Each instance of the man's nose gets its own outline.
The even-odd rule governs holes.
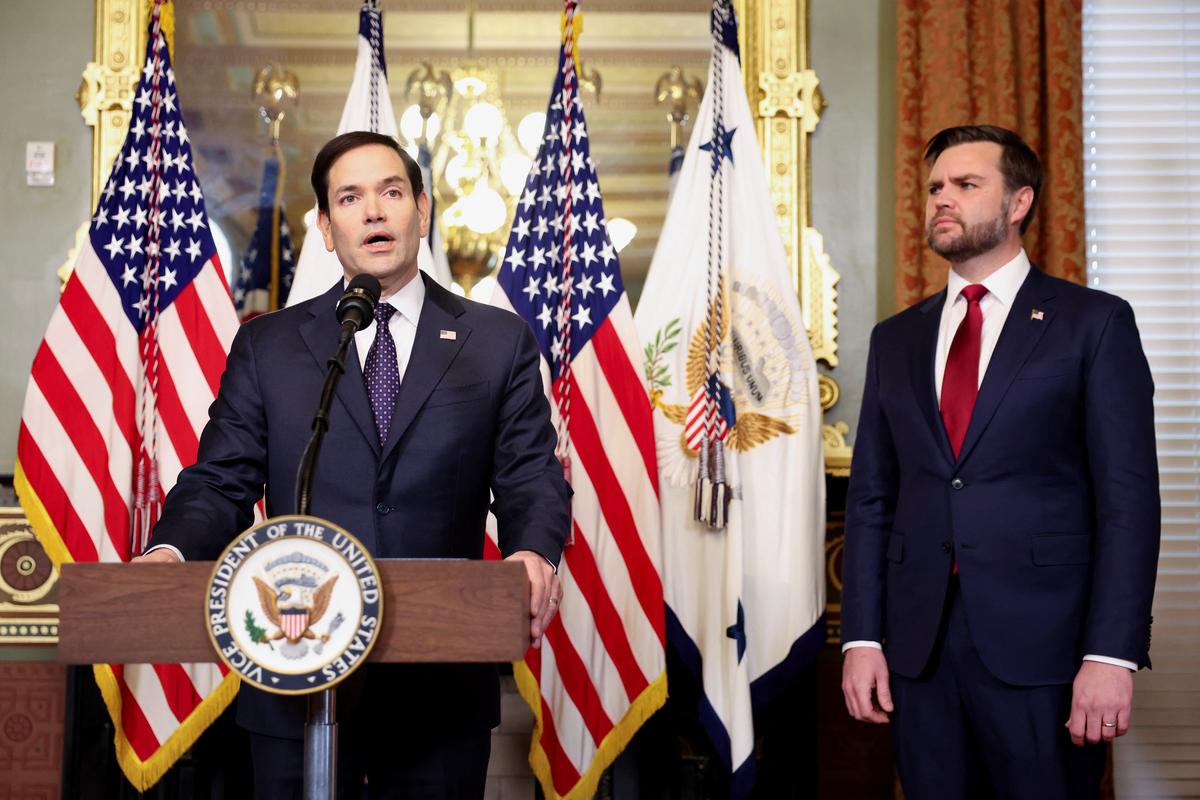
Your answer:
[[[383,203],[375,195],[366,195],[363,206],[365,221],[371,222],[380,221],[385,218],[384,207]]]

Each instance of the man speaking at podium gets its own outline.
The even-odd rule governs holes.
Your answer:
[[[562,598],[555,570],[569,525],[568,487],[554,453],[555,435],[543,389],[538,348],[525,322],[515,315],[454,296],[417,270],[418,245],[429,229],[429,203],[418,166],[389,136],[355,131],[331,139],[315,157],[312,178],[325,245],[339,257],[347,281],[362,273],[377,277],[382,290],[373,323],[356,334],[334,402],[312,489],[312,513],[348,529],[378,558],[482,558],[490,490],[502,554],[525,564],[531,583],[531,636],[538,642]],[[238,332],[193,466],[184,470],[166,500],[149,552],[138,561],[214,560],[233,537],[252,523],[254,506],[265,490],[268,516],[294,512],[296,471],[310,431],[328,360],[336,348],[340,327],[335,312],[345,287],[340,281],[321,297],[247,322]],[[499,721],[498,677],[494,665],[367,665],[339,686],[339,796],[356,797],[367,775],[372,797],[482,798],[492,729]],[[306,699],[273,695],[242,686],[237,721],[250,733],[257,796],[300,797]]]

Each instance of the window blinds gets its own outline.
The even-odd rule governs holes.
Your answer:
[[[1163,519],[1151,657],[1155,668],[1136,677],[1132,731],[1115,745],[1115,786],[1117,798],[1200,797],[1200,0],[1085,0],[1083,15],[1083,93],[1085,193],[1089,284],[1131,302],[1156,382],[1155,404]]]

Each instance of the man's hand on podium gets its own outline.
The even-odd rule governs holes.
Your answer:
[[[168,548],[164,547],[155,549],[131,559],[130,563],[182,563],[178,556]]]
[[[562,583],[550,563],[540,554],[533,551],[525,550],[516,552],[506,558],[507,561],[519,561],[525,564],[530,583],[531,644],[535,647],[540,647],[541,638],[557,612],[563,595]]]

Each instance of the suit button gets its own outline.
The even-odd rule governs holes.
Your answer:
[[[385,503],[381,502],[376,505],[376,510],[379,514],[384,515],[388,514],[392,509],[390,506]]]
[[[965,485],[961,479],[956,477],[952,480],[950,484],[953,489],[957,490],[961,490]]]
[[[952,552],[953,548],[952,543],[948,541],[941,543],[941,547],[944,553],[949,554]]]

